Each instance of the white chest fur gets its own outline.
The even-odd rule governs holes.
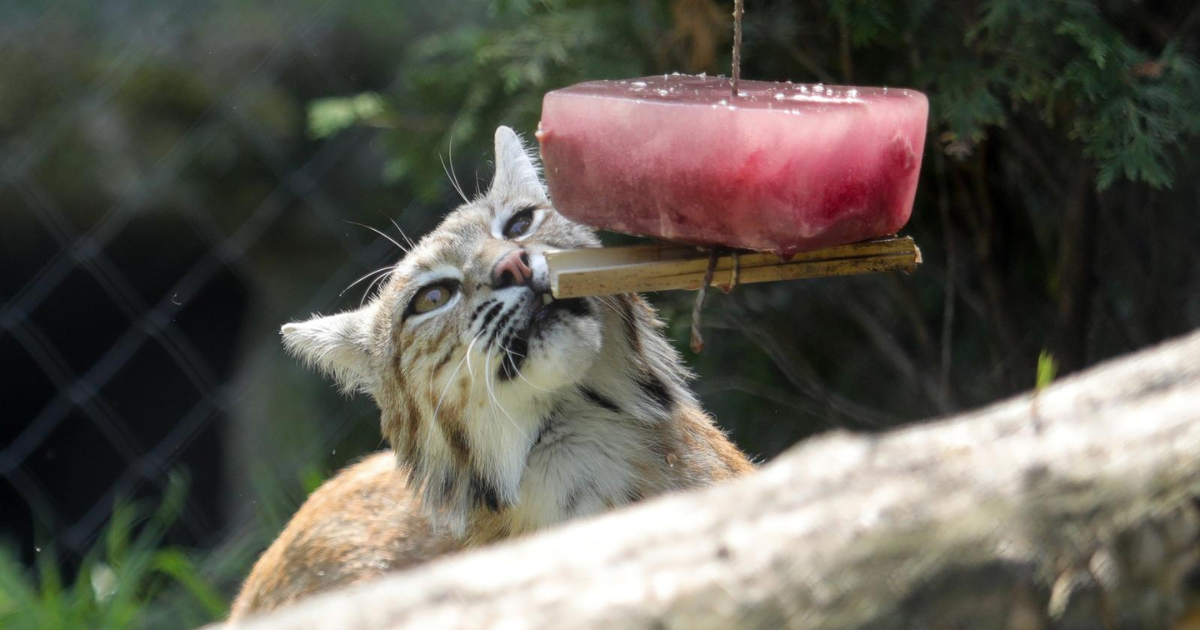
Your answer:
[[[559,407],[548,419],[539,439],[530,452],[520,486],[520,502],[513,509],[514,521],[523,529],[539,529],[571,519],[599,513],[630,501],[638,481],[634,461],[646,459],[648,446],[645,424],[624,415],[580,401]]]

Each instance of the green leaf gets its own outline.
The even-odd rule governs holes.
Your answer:
[[[186,592],[202,605],[204,609],[212,618],[217,619],[224,617],[227,612],[227,608],[225,600],[215,588],[207,582],[197,569],[194,563],[181,551],[177,549],[164,549],[155,554],[153,565],[154,569],[170,577],[184,588]]]
[[[1057,373],[1057,363],[1053,355],[1048,350],[1042,350],[1038,357],[1035,387],[1036,392],[1042,390],[1049,386],[1055,378]]]
[[[363,93],[350,97],[335,97],[316,100],[310,105],[308,120],[310,135],[315,138],[326,138],[352,126],[362,124],[377,126],[387,126],[386,119],[387,108],[384,100],[380,95],[373,93]]]
[[[306,494],[310,494],[322,485],[328,477],[321,467],[316,465],[312,465],[302,472],[300,477],[300,482]]]

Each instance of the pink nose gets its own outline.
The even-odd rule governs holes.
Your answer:
[[[532,271],[528,254],[522,249],[515,249],[502,256],[493,269],[493,288],[500,289],[512,286],[525,286],[530,284],[532,280]]]

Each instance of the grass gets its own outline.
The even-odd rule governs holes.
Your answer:
[[[1048,387],[1052,384],[1057,375],[1058,365],[1054,356],[1046,350],[1042,350],[1038,358],[1036,371],[1035,390],[1040,391]]]
[[[73,580],[65,580],[52,548],[41,549],[32,568],[25,567],[9,549],[0,548],[0,628],[7,630],[97,630],[137,628],[192,627],[224,617],[228,600],[213,584],[217,581],[210,573],[199,569],[196,560],[182,549],[164,545],[164,537],[181,512],[188,484],[183,476],[173,474],[161,504],[152,510],[144,504],[119,504],[101,537],[85,556]]]

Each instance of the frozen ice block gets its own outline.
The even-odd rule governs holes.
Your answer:
[[[927,97],[914,90],[741,81],[739,97],[732,97],[729,79],[675,75],[626,80],[585,82],[546,94],[538,133],[547,183],[554,206],[566,216],[595,227],[689,243],[771,251],[784,255],[896,233],[910,217],[922,157],[928,112]]]

